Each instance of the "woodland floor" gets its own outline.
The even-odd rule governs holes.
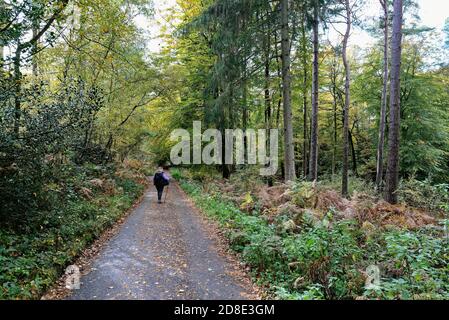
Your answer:
[[[206,221],[176,184],[170,186],[167,203],[157,204],[154,186],[146,193],[141,204],[132,211],[115,236],[106,243],[90,264],[88,273],[82,276],[80,290],[75,290],[66,298],[75,300],[90,299],[147,299],[151,300],[170,299],[258,299],[257,290],[244,272],[244,268],[228,250],[215,226],[211,222]]]

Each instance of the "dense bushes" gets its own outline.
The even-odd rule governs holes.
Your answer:
[[[48,201],[45,188],[51,185],[60,176],[59,172],[65,169],[65,165],[75,160],[75,155],[81,152],[86,131],[92,120],[93,115],[102,107],[101,93],[94,88],[86,88],[82,81],[72,81],[70,85],[63,85],[54,91],[50,91],[45,84],[41,83],[24,86],[19,98],[20,108],[15,105],[13,97],[7,95],[8,91],[2,91],[5,96],[0,96],[0,194],[0,219],[2,226],[6,223],[12,226],[24,223],[40,210],[47,209],[52,204]],[[7,87],[8,83],[4,83],[3,86]]]
[[[67,174],[65,182],[46,187],[47,197],[52,199],[54,205],[50,210],[37,212],[30,219],[28,225],[20,225],[20,230],[0,229],[0,299],[13,299],[36,298],[46,290],[58,277],[67,265],[72,262],[81,251],[107,228],[113,225],[126,209],[130,208],[136,199],[142,192],[144,187],[133,180],[115,177],[113,170],[98,166],[88,165],[84,167],[65,167]]]
[[[336,219],[331,209],[322,219],[312,219],[306,214],[302,215],[300,225],[294,231],[283,228],[287,218],[280,215],[274,221],[270,221],[256,210],[250,214],[242,212],[231,202],[224,199],[221,193],[208,186],[209,194],[205,194],[203,188],[196,182],[191,180],[182,182],[182,187],[188,192],[198,206],[208,215],[219,222],[226,232],[232,248],[241,254],[242,258],[251,268],[253,274],[259,283],[269,288],[270,293],[282,299],[449,299],[449,242],[439,226],[430,226],[413,231],[393,227],[368,229],[361,227],[358,221],[346,219]],[[368,267],[374,265],[380,269],[380,287],[365,288]]]
[[[411,178],[410,179],[402,181],[398,193],[402,201],[410,205],[427,209],[436,212],[441,211],[449,213],[449,184],[438,184],[434,185],[430,179],[423,181],[421,181]]]

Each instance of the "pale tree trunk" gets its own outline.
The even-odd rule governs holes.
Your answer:
[[[399,161],[400,135],[400,80],[401,64],[402,42],[403,7],[403,0],[394,0],[393,4],[394,8],[393,19],[392,42],[391,63],[391,81],[390,104],[390,120],[388,146],[389,150],[388,155],[388,164],[386,177],[385,200],[391,204],[395,204],[399,201],[396,193],[399,183],[399,169],[400,165]]]
[[[285,181],[292,181],[296,179],[294,155],[293,132],[292,119],[291,96],[291,80],[290,67],[291,63],[290,50],[290,40],[288,23],[289,5],[289,0],[281,0],[281,38],[282,45],[281,49],[282,53],[282,67],[283,101],[284,131],[284,155]]]
[[[344,0],[346,12],[346,30],[343,41],[343,47],[342,54],[343,62],[345,70],[345,103],[344,107],[343,142],[343,159],[342,182],[342,195],[346,197],[349,195],[348,188],[349,150],[349,118],[350,96],[350,78],[351,74],[347,56],[347,48],[351,30],[351,10],[349,0]]]
[[[376,180],[376,185],[377,191],[381,189],[383,177],[383,161],[384,155],[385,135],[387,100],[387,93],[389,70],[388,61],[389,33],[389,29],[388,0],[379,0],[382,6],[384,11],[384,58],[383,87],[382,96],[380,117],[379,126],[379,137],[377,153]]]
[[[314,3],[313,26],[313,63],[312,86],[312,104],[311,127],[311,146],[309,164],[309,181],[317,180],[318,176],[318,118],[319,78],[318,80],[319,72],[319,61],[318,63],[319,55],[319,25],[318,0],[315,0]]]

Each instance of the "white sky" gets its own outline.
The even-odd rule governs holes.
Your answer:
[[[449,18],[449,0],[417,0],[420,7],[419,14],[421,18],[421,24],[429,27],[433,27],[440,31],[441,31],[447,18]],[[176,0],[153,0],[156,12],[155,18],[150,21],[146,21],[145,19],[138,19],[137,24],[145,30],[149,31],[152,37],[148,44],[148,49],[152,52],[159,52],[160,48],[163,44],[161,40],[157,37],[160,33],[160,25],[168,24],[163,18],[164,14],[168,8],[172,7],[176,4]],[[366,32],[356,29],[354,29],[350,39],[350,43],[362,47],[372,44],[373,40]],[[380,6],[378,0],[368,0],[362,11],[363,17],[378,16],[381,14]],[[338,38],[338,34],[334,31],[330,31],[330,37],[332,41],[336,41]]]

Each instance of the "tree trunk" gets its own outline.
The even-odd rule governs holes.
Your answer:
[[[389,149],[388,158],[388,164],[386,177],[385,200],[391,204],[395,204],[399,201],[396,193],[399,183],[399,159],[400,137],[400,80],[401,64],[402,42],[403,5],[403,0],[394,0],[393,4],[394,8],[393,19],[392,42],[391,63],[391,81],[390,104],[390,120],[388,145]]]
[[[270,133],[272,118],[271,102],[270,85],[270,49],[271,45],[270,36],[269,32],[266,32],[264,36],[264,68],[265,66],[264,75],[264,93],[265,115],[265,126],[267,133],[266,150],[270,150]],[[268,186],[273,186],[273,179],[270,175],[266,180]]]
[[[281,0],[281,37],[282,44],[281,48],[282,54],[282,76],[283,98],[284,133],[284,152],[285,174],[285,181],[292,181],[296,179],[294,154],[293,133],[292,119],[291,96],[291,80],[290,67],[291,63],[290,50],[290,41],[288,21],[289,7],[288,9],[289,0]]]
[[[312,86],[312,104],[311,127],[311,146],[309,164],[309,181],[317,180],[318,176],[318,104],[319,92],[318,94],[319,86],[319,61],[318,63],[319,55],[319,25],[318,0],[314,0],[314,4],[313,27],[313,63]]]
[[[38,64],[37,60],[38,44],[39,42],[36,40],[32,45],[32,73],[35,78],[38,74]],[[38,25],[38,24],[33,22],[33,26],[32,33],[33,38],[35,38],[37,35],[39,26]]]
[[[243,104],[242,109],[242,123],[244,134],[245,132],[244,139],[244,156],[245,162],[248,157],[247,158],[247,154],[248,138],[247,140],[246,132],[248,128],[248,122],[249,118],[248,111],[248,101],[247,97],[248,93],[247,81],[246,76],[247,78],[247,67],[245,62],[244,66],[243,79],[244,77],[243,81],[242,104]]]
[[[342,196],[346,197],[349,195],[348,188],[349,154],[349,118],[350,96],[350,68],[347,57],[347,50],[348,42],[351,30],[351,10],[349,0],[345,0],[346,16],[346,32],[344,36],[343,45],[342,55],[345,72],[345,103],[344,107],[343,142],[343,159],[342,182]]]
[[[303,75],[303,169],[302,167],[304,177],[307,177],[308,169],[308,111],[308,101],[307,97],[308,93],[308,72],[307,53],[306,40],[307,42],[306,31],[306,17],[304,12],[302,23],[302,53]]]
[[[349,141],[351,149],[352,163],[352,169],[355,176],[358,177],[357,162],[357,156],[355,148],[354,139],[353,135],[351,130],[348,131],[349,135]]]
[[[381,191],[383,176],[383,160],[384,156],[385,134],[386,120],[387,98],[387,93],[389,70],[388,63],[389,31],[388,25],[389,21],[388,12],[388,0],[380,0],[382,6],[384,11],[384,60],[383,87],[382,96],[380,117],[379,126],[379,136],[377,152],[376,180],[376,189]]]
[[[14,67],[14,73],[13,73],[15,89],[14,100],[14,132],[16,137],[18,137],[20,129],[21,109],[21,84],[22,80],[21,67],[21,54],[22,48],[20,43],[18,42],[17,47],[13,61]]]
[[[333,123],[332,139],[333,143],[332,156],[332,166],[331,170],[332,174],[331,180],[333,181],[336,171],[336,165],[337,143],[337,104],[338,106],[337,97],[337,54],[335,50],[333,61],[330,77],[332,86],[331,91],[333,102],[333,107],[332,109],[333,113],[332,117]]]

